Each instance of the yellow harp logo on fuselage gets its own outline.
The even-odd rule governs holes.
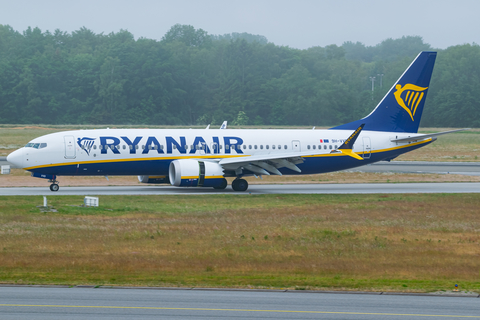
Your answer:
[[[405,84],[402,89],[402,85],[398,84],[395,86],[396,90],[394,93],[395,98],[398,104],[407,111],[413,122],[414,120],[414,116],[418,106],[422,100],[424,96],[424,90],[428,89],[428,87],[421,87],[411,84]]]

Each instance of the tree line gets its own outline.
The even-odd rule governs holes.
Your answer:
[[[0,24],[0,123],[178,125],[217,125],[226,120],[235,125],[288,125],[333,126],[366,116],[375,106],[420,51],[433,49],[418,36],[408,36],[397,39],[388,39],[375,46],[366,46],[361,43],[345,42],[342,46],[332,45],[301,50],[270,43],[264,36],[241,33],[211,35],[202,29],[176,24],[159,41],[143,38],[135,40],[134,35],[125,30],[108,34],[96,34],[85,27],[68,34],[59,30],[42,32],[39,28],[29,28],[22,33]],[[463,44],[439,51],[421,126],[434,127],[480,127],[480,47],[476,44]]]

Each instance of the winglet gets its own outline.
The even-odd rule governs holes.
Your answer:
[[[338,149],[340,151],[344,154],[352,157],[359,160],[363,160],[364,159],[357,154],[358,153],[353,152],[353,146],[359,135],[365,125],[366,124],[361,124],[350,136]]]

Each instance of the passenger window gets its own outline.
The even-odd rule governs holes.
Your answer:
[[[321,145],[318,145],[318,149],[321,150]]]
[[[335,149],[338,149],[338,147],[339,146],[335,145]]]
[[[316,147],[315,144],[314,146],[313,144],[312,147],[315,151]]]
[[[247,147],[247,145],[243,145],[243,149],[246,149]]]
[[[135,148],[138,149],[139,149],[139,145],[136,145]]]
[[[324,149],[327,149],[327,145],[324,145]]]
[[[287,149],[287,145],[284,145],[284,149]]]
[[[164,146],[162,145],[160,145],[160,150],[163,150],[164,148]]]
[[[222,150],[223,146],[221,145],[219,145],[219,149]]]
[[[310,145],[307,145],[307,149],[310,149]]]
[[[96,144],[95,146],[94,144],[93,149],[96,150],[97,148]]]
[[[133,149],[133,145],[129,145],[129,150],[132,150]]]
[[[329,145],[329,149],[332,149],[332,145]]]
[[[230,148],[230,145],[226,145],[225,148],[227,150],[231,149]]]
[[[275,149],[275,145],[272,145],[272,149]]]
[[[281,149],[281,145],[278,145],[278,149],[280,150]]]
[[[269,149],[269,145],[266,145],[266,149]]]
[[[252,145],[249,145],[249,149],[252,149]]]
[[[145,145],[142,145],[142,149],[145,149]]]
[[[177,149],[177,146],[175,145],[173,145],[173,149]]]
[[[260,145],[260,149],[263,149],[263,145]]]
[[[257,149],[257,145],[254,145],[254,149]]]
[[[123,145],[123,149],[125,150],[126,149],[126,145]]]

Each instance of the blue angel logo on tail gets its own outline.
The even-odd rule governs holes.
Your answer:
[[[89,156],[89,153],[94,143],[95,138],[91,138],[86,137],[82,138],[77,138],[77,143],[81,149],[82,148]]]

